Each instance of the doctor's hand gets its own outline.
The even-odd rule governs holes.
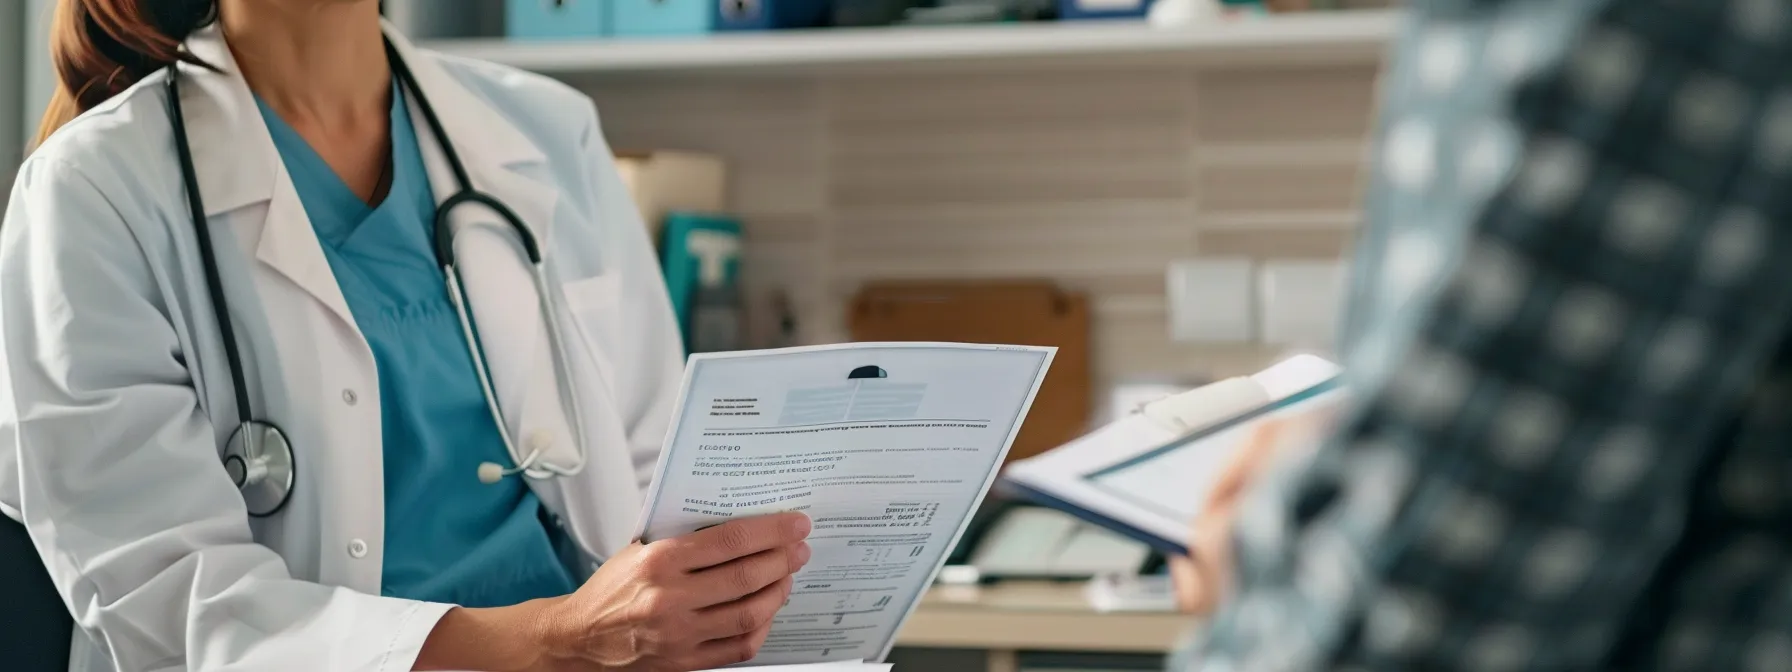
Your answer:
[[[731,521],[677,538],[630,546],[607,561],[578,591],[547,608],[540,616],[545,658],[541,670],[703,670],[742,662],[754,657],[767,636],[773,617],[791,592],[792,575],[811,558],[806,540],[812,525],[801,513],[786,513]]]

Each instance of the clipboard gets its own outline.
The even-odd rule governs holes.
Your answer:
[[[1141,414],[1120,420],[1044,456],[1012,465],[1000,480],[1004,491],[1018,498],[1066,513],[1171,554],[1185,554],[1188,525],[1199,512],[1193,510],[1204,498],[1217,469],[1250,440],[1248,430],[1262,419],[1305,411],[1312,406],[1334,402],[1343,391],[1341,376],[1333,375],[1183,435],[1163,427]],[[1169,491],[1186,492],[1189,501],[1164,502],[1143,493]],[[1148,487],[1153,475],[1174,481],[1174,487]]]

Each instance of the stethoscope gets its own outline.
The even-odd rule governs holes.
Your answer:
[[[493,462],[480,463],[476,473],[481,482],[494,483],[514,473],[540,479],[577,474],[585,465],[587,453],[576,385],[563,373],[569,360],[561,337],[558,315],[550,296],[537,240],[511,209],[493,197],[474,189],[434,110],[389,40],[385,47],[392,72],[419,109],[456,180],[457,191],[441,202],[433,216],[433,254],[443,273],[448,296],[457,313],[488,408],[504,444],[516,466],[508,468]],[[541,459],[551,439],[542,434],[531,435],[527,452],[519,450],[500,409],[457,270],[450,216],[455,207],[478,204],[496,213],[514,232],[528,261],[553,350],[556,379],[572,427],[576,458],[571,465],[551,465]],[[168,114],[173,126],[176,149],[213,311],[229,368],[240,422],[225,446],[223,463],[229,477],[240,490],[250,515],[260,517],[276,514],[292,496],[296,475],[293,448],[284,431],[270,421],[259,418],[251,402],[242,362],[208,230],[179,98],[178,69],[170,64],[166,83]]]

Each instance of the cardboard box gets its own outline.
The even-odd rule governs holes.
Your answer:
[[[673,212],[686,212],[696,214],[720,214],[726,211],[726,173],[724,161],[719,157],[701,153],[678,151],[648,151],[644,152],[616,152],[616,164],[649,230],[651,239],[658,245],[666,216]]]
[[[1060,348],[1009,454],[1009,461],[1033,456],[1068,442],[1088,431],[1092,405],[1091,320],[1088,298],[1084,293],[1065,290],[1050,281],[1016,280],[879,281],[862,287],[853,301],[849,317],[852,341],[937,341],[1050,346]]]

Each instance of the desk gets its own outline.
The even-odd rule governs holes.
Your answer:
[[[931,589],[898,636],[899,647],[980,649],[988,652],[988,672],[1016,672],[1018,651],[1033,651],[1165,654],[1190,625],[1187,616],[1165,613],[1101,613],[1088,606],[1082,595],[1083,584],[1006,583],[987,587],[942,586]]]

